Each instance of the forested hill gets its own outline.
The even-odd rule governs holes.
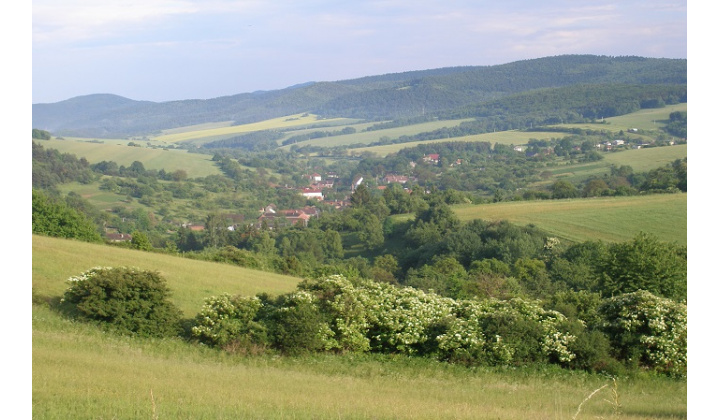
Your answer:
[[[311,82],[279,90],[245,93],[205,100],[194,99],[165,102],[136,101],[110,94],[98,94],[78,97],[55,103],[33,105],[33,127],[49,131],[55,135],[99,137],[121,137],[150,134],[165,129],[202,123],[226,121],[245,123],[305,112],[315,113],[325,117],[348,117],[372,120],[403,118],[424,115],[471,115],[493,101],[533,90],[583,85],[687,85],[687,60],[583,55],[567,55],[519,61],[503,65],[455,67],[372,76],[335,82]]]

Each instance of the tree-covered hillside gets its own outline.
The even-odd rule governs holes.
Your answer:
[[[372,120],[403,118],[425,115],[446,114],[479,106],[488,101],[531,90],[584,84],[657,85],[685,85],[687,81],[687,60],[579,55],[570,55],[521,61],[497,66],[478,66],[428,70],[367,77],[347,81],[310,83],[279,90],[247,93],[205,100],[193,99],[158,103],[132,100],[112,95],[89,95],[51,104],[33,104],[33,127],[49,131],[55,135],[89,137],[120,137],[149,134],[164,129],[211,122],[228,121],[244,123],[304,112],[310,112],[329,117],[351,117]]]

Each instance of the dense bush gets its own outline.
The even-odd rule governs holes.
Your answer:
[[[266,300],[269,307],[264,320],[270,332],[271,341],[276,348],[284,353],[293,355],[328,350],[334,347],[333,333],[330,329],[325,316],[320,310],[314,296],[308,292],[300,290],[286,295],[282,295],[275,300]]]
[[[62,303],[68,305],[71,312],[81,318],[100,322],[123,333],[131,333],[144,336],[175,336],[179,331],[181,312],[168,299],[170,292],[164,279],[156,272],[124,267],[96,267],[68,280],[70,287],[65,291]]]

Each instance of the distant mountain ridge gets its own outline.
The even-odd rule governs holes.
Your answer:
[[[107,138],[146,135],[165,129],[211,122],[230,121],[240,124],[305,112],[315,113],[324,117],[345,117],[375,120],[412,117],[424,114],[448,113],[527,91],[586,84],[639,85],[687,85],[687,60],[634,57],[618,57],[583,55],[565,55],[520,61],[501,65],[453,67],[371,76],[334,82],[309,82],[278,90],[253,92],[202,100],[195,99],[164,102],[138,101],[111,94],[96,94],[77,97],[51,104],[33,104],[33,128],[46,130],[56,135]]]

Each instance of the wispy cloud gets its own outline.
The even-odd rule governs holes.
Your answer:
[[[134,31],[147,25],[155,23],[174,15],[187,15],[198,12],[197,6],[191,2],[179,0],[132,0],[128,1],[118,0],[95,1],[85,0],[74,0],[67,2],[45,1],[34,1],[33,6],[33,42],[35,46],[49,44],[60,44],[91,39],[105,38]]]

